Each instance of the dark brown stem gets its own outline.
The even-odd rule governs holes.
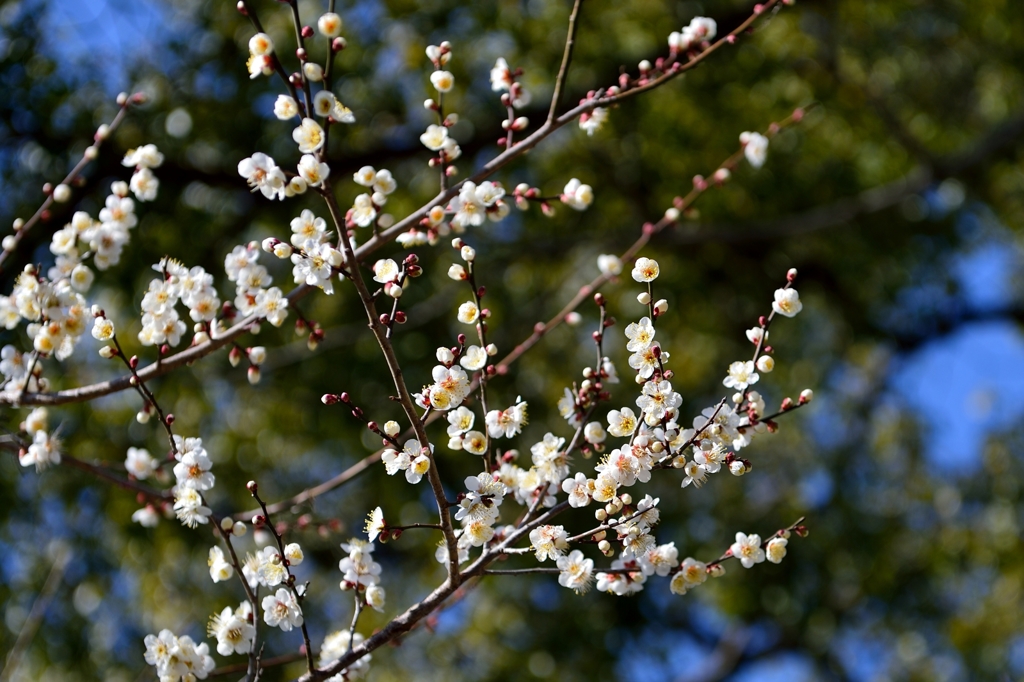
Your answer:
[[[449,583],[456,587],[459,582],[459,567],[457,543],[441,479],[425,428],[424,422],[417,413],[416,406],[408,389],[396,354],[385,328],[381,323],[372,296],[367,288],[349,239],[341,240],[352,281],[366,313],[369,325],[381,349],[398,393],[399,401],[409,421],[412,425],[423,454],[428,457],[430,464],[427,474],[436,502],[449,556]],[[336,226],[339,230],[344,229],[344,219],[330,186],[326,179],[323,184],[322,192]]]
[[[569,25],[561,65],[555,80],[554,88],[547,120],[548,125],[554,121],[561,96],[566,80],[573,52],[577,27],[577,18],[583,0],[575,0],[569,19]]]

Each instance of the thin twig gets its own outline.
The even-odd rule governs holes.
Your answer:
[[[561,64],[555,80],[553,93],[547,120],[549,124],[554,121],[562,92],[566,81],[574,47],[577,25],[577,20],[582,0],[575,0],[569,19],[568,30]]]

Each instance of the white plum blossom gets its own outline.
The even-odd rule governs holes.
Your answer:
[[[538,561],[544,561],[548,559],[559,559],[568,547],[568,535],[562,526],[544,525],[532,530],[529,535],[530,540]]]
[[[321,162],[313,154],[306,154],[302,156],[298,165],[298,175],[311,187],[318,187],[329,177],[330,169],[327,163]]]
[[[645,350],[651,347],[656,333],[654,326],[650,318],[646,316],[636,323],[631,323],[625,328],[624,332],[629,341],[627,344],[626,349],[632,353]]]
[[[556,560],[556,565],[559,570],[558,582],[562,586],[575,591],[579,594],[586,592],[590,587],[593,580],[594,563],[592,559],[586,558],[580,550],[574,550],[567,555],[560,557]]]
[[[204,642],[198,645],[188,636],[177,637],[170,630],[164,629],[157,635],[147,635],[144,641],[146,648],[144,656],[147,663],[155,667],[161,682],[192,682],[197,679],[205,679],[215,666],[215,662],[209,654],[209,646]]]
[[[787,552],[787,548],[788,540],[784,537],[775,537],[768,542],[765,553],[768,561],[777,564],[781,563]]]
[[[217,640],[217,652],[223,656],[248,653],[250,647],[255,634],[255,627],[249,622],[248,617],[251,613],[251,607],[249,602],[243,602],[236,611],[230,607],[226,607],[219,613],[211,617],[208,627],[207,634]]]
[[[128,447],[125,463],[125,468],[130,475],[139,480],[144,480],[157,471],[159,463],[146,449],[130,447]]]
[[[728,376],[723,381],[723,385],[728,388],[734,388],[740,392],[759,380],[759,376],[754,370],[754,361],[737,361],[730,364]]]
[[[274,105],[274,116],[280,120],[289,120],[299,115],[299,108],[297,102],[291,96],[280,94],[277,98]]]
[[[590,137],[601,128],[607,119],[608,115],[607,109],[600,107],[595,107],[589,114],[585,113],[579,116],[579,125]]]
[[[420,137],[420,141],[424,146],[433,151],[439,151],[443,149],[448,141],[449,135],[447,127],[434,124],[430,124]]]
[[[144,168],[151,169],[159,167],[164,162],[164,155],[158,151],[156,145],[152,144],[146,144],[137,148],[128,150],[125,155],[122,161],[122,165],[127,167]]]
[[[776,289],[774,296],[775,299],[772,305],[773,310],[777,313],[784,316],[792,318],[801,311],[803,306],[796,289],[791,288],[786,289]]]
[[[131,190],[139,201],[151,201],[156,198],[159,186],[159,182],[148,167],[142,167],[133,174],[130,181],[130,186]]]
[[[589,505],[591,498],[591,487],[593,482],[589,480],[584,473],[578,472],[574,478],[566,478],[561,485],[562,490],[568,494],[568,503],[574,508],[579,508]]]
[[[744,568],[750,568],[757,563],[762,563],[765,559],[765,553],[761,546],[761,539],[759,535],[755,534],[747,535],[739,531],[735,536],[736,540],[730,547],[731,554],[740,561]]]
[[[388,284],[399,281],[400,271],[398,264],[392,259],[380,259],[373,264],[374,281],[383,284]]]
[[[238,174],[245,178],[248,184],[254,191],[258,189],[267,199],[284,199],[287,179],[284,173],[276,164],[272,158],[263,153],[258,152],[238,163]]]
[[[493,410],[486,415],[485,420],[490,438],[511,438],[521,432],[522,428],[527,422],[527,402],[519,401],[505,410]]]
[[[173,508],[178,518],[184,525],[193,528],[200,524],[208,524],[208,518],[213,512],[203,504],[203,500],[199,492],[193,486],[176,488]]]
[[[400,471],[404,471],[407,481],[412,484],[418,483],[430,468],[430,459],[421,450],[418,439],[409,439],[405,444],[402,451],[387,448],[381,456],[389,475],[393,475]],[[429,447],[433,452],[433,444]]]
[[[369,226],[375,222],[377,218],[378,212],[371,195],[364,193],[356,196],[350,213],[350,217],[353,222],[360,227],[365,227]]]
[[[300,152],[307,154],[311,154],[319,150],[324,145],[324,132],[320,125],[314,120],[310,118],[304,118],[299,126],[293,130],[292,137],[297,144]]]
[[[637,418],[633,411],[628,407],[624,407],[620,410],[613,410],[608,413],[609,432],[612,436],[619,437],[626,437],[632,434],[637,425]]]
[[[223,552],[219,546],[214,546],[209,550],[208,559],[208,565],[211,578],[215,583],[228,580],[233,576],[234,572],[232,565],[227,561]]]
[[[640,257],[635,262],[631,275],[635,281],[643,283],[651,282],[658,277],[660,270],[658,262],[652,259],[644,257]]]
[[[152,505],[146,505],[133,513],[131,518],[133,522],[139,523],[141,526],[149,528],[156,527],[159,522],[160,516]]]
[[[459,321],[465,324],[472,324],[476,322],[479,316],[479,309],[474,301],[468,301],[460,305],[457,317]]]
[[[662,420],[675,414],[682,401],[682,397],[672,390],[672,386],[669,381],[663,380],[658,382],[649,381],[644,384],[641,395],[636,399],[636,404],[642,411],[646,423],[650,426],[654,426]]]
[[[590,185],[584,184],[577,178],[572,178],[566,185],[561,196],[562,203],[578,211],[586,210],[592,202],[594,197],[592,189]]]
[[[699,47],[705,41],[713,40],[717,32],[717,24],[714,19],[703,17],[695,17],[688,26],[684,27],[681,32],[673,32],[669,37],[669,46],[674,51],[685,51]]]
[[[36,470],[40,471],[61,461],[60,442],[56,437],[42,430],[38,430],[33,435],[32,443],[19,456],[19,462],[23,467],[35,466]]]
[[[745,331],[746,336],[751,343],[756,345],[763,340],[766,341],[770,333],[766,331],[761,327],[754,327]]]
[[[291,591],[285,588],[279,588],[274,594],[264,597],[261,603],[265,623],[272,627],[278,627],[283,631],[287,632],[303,624],[303,615],[295,597]]]
[[[487,363],[488,357],[486,351],[478,345],[469,345],[459,360],[459,364],[468,371],[477,371],[483,369]]]
[[[701,487],[706,480],[707,476],[707,471],[705,467],[693,461],[686,463],[684,467],[685,476],[681,484],[684,488],[692,484],[697,488]]]
[[[449,447],[457,450],[462,448],[462,440],[461,435],[470,431],[475,423],[475,416],[473,412],[466,407],[462,406],[448,412],[447,419],[449,425],[447,429],[447,433],[450,438]]]
[[[468,453],[476,455],[482,455],[486,453],[488,446],[488,440],[486,435],[479,431],[468,431],[462,438],[461,447]]]
[[[352,649],[364,641],[364,636],[358,633],[351,634],[347,628],[328,634],[319,650],[318,668],[323,669],[329,667]],[[366,654],[334,676],[327,678],[327,682],[346,682],[364,677],[368,670],[371,658],[371,654]]]
[[[339,569],[343,575],[341,590],[351,590],[358,586],[367,587],[375,585],[379,582],[382,569],[379,563],[375,562],[372,557],[375,547],[372,543],[353,538],[346,543],[342,543],[341,547],[348,555],[339,562]]]
[[[599,422],[589,422],[584,428],[584,437],[587,442],[596,445],[604,442],[607,438],[607,434],[602,426]]]
[[[332,12],[321,14],[317,22],[317,28],[321,34],[329,38],[333,38],[338,37],[341,33],[343,25],[341,17],[337,14]]]
[[[512,74],[507,62],[504,58],[499,57],[490,72],[490,80],[492,91],[496,92],[507,91],[511,88],[513,82],[514,82]]]
[[[329,243],[320,243],[306,252],[305,257],[297,253],[291,256],[293,264],[293,277],[296,283],[303,283],[321,288],[328,295],[333,294],[332,271],[332,261],[339,260],[340,255]]]
[[[769,143],[768,138],[761,134],[756,132],[745,132],[740,135],[740,141],[743,146],[744,155],[753,168],[758,168],[762,167],[766,160]]]
[[[382,509],[378,506],[368,514],[364,529],[367,533],[369,542],[373,542],[377,537],[383,533],[387,526],[384,518]]]
[[[618,256],[611,254],[603,254],[598,256],[597,262],[599,270],[604,276],[612,277],[621,274],[622,270],[622,263]]]
[[[441,93],[449,92],[454,86],[454,76],[450,72],[442,70],[438,70],[431,73],[430,80],[433,86]]]

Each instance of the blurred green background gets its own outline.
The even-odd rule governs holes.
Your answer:
[[[756,386],[772,405],[811,386],[817,400],[745,451],[755,469],[743,479],[720,475],[696,491],[668,472],[649,487],[663,502],[659,542],[675,541],[683,557],[716,558],[737,531],[768,533],[806,515],[811,537],[793,542],[784,564],[739,569],[680,598],[655,578],[638,597],[576,596],[549,576],[489,579],[401,643],[374,653],[371,680],[1024,680],[1024,563],[1021,495],[1024,377],[1022,234],[1024,197],[1024,4],[1007,0],[800,0],[684,78],[620,107],[593,138],[571,125],[497,175],[508,189],[524,181],[555,194],[573,176],[595,187],[596,201],[585,214],[563,209],[551,220],[534,210],[473,230],[500,350],[509,350],[596,274],[596,255],[621,251],[679,195],[736,149],[739,132],[762,129],[812,101],[820,103],[801,124],[774,139],[762,170],[743,165],[728,185],[699,199],[698,214],[656,238],[644,253],[661,261],[658,289],[672,307],[660,325],[688,415],[718,401],[727,364],[750,353],[743,331],[765,313],[789,266],[799,268],[804,313],[772,328],[778,369]],[[288,125],[271,116],[280,81],[247,78],[245,63],[250,27],[227,0],[27,0],[0,5],[0,224],[32,214],[43,182],[60,179],[113,109],[116,92],[144,90],[151,102],[131,115],[50,227],[63,225],[74,210],[98,211],[112,179],[126,179],[122,151],[152,141],[166,154],[158,200],[145,206],[121,265],[101,275],[92,292],[122,329],[137,332],[139,303],[155,262],[166,253],[214,273],[224,299],[223,256],[237,243],[285,234],[302,207],[326,215],[314,196],[275,204],[250,194],[235,169],[239,159],[263,150],[288,167],[297,160]],[[38,475],[4,454],[0,464],[0,651],[9,651],[61,550],[71,559],[15,680],[150,680],[141,638],[164,627],[203,639],[208,616],[243,597],[236,583],[211,584],[205,565],[212,534],[166,522],[153,531],[132,524],[133,496],[61,466]],[[348,47],[340,56],[335,91],[358,120],[331,137],[332,172],[344,207],[358,191],[346,178],[365,163],[393,170],[400,187],[386,208],[400,217],[437,193],[418,136],[429,122],[426,44],[451,40],[457,88],[446,101],[458,112],[463,174],[493,158],[503,112],[487,81],[497,56],[524,68],[533,122],[542,121],[566,31],[567,1],[340,1]],[[261,384],[252,388],[222,353],[152,384],[182,434],[203,437],[219,478],[211,502],[220,514],[252,508],[244,483],[255,477],[269,501],[284,498],[343,470],[372,451],[377,441],[341,410],[320,405],[321,393],[346,390],[378,421],[399,417],[383,363],[351,289],[340,285],[335,296],[312,295],[298,307],[323,325],[327,338],[314,353],[288,329],[264,328],[257,341],[271,349]],[[311,557],[298,572],[313,581],[307,616],[315,643],[348,622],[352,601],[338,590],[338,543],[361,531],[364,514],[380,503],[390,520],[430,521],[429,489],[385,476],[380,464],[351,484],[282,515],[289,523],[308,513],[309,527],[289,531]],[[667,50],[666,37],[698,14],[714,17],[724,32],[748,16],[750,2],[585,1],[566,104]],[[553,403],[591,360],[596,308],[587,302],[580,327],[560,327],[492,385],[492,400],[504,406],[521,394],[531,405],[522,451],[549,430],[568,435]],[[396,339],[412,387],[427,381],[435,349],[463,330],[453,316],[464,295],[444,274],[456,254],[443,244],[415,249],[427,270],[402,299],[412,318]],[[157,425],[137,425],[138,396],[128,393],[51,411],[70,455],[117,464],[131,445],[162,453],[167,445]],[[380,549],[387,614],[368,613],[360,628],[366,634],[440,582],[444,569],[431,558],[434,537],[410,534]],[[47,362],[47,376],[64,388],[114,375],[88,336],[69,362]],[[629,279],[604,289],[618,321],[608,351],[628,379],[621,327],[643,314]],[[49,263],[49,229],[35,229],[1,277],[4,293],[25,262]],[[446,485],[455,492],[477,461],[444,448],[443,428],[434,426]],[[253,3],[285,55],[293,35],[284,5],[266,0]],[[300,638],[275,631],[267,654],[293,652]],[[301,663],[267,672],[266,680],[289,679],[303,670]],[[616,387],[612,407],[634,402],[628,380]],[[290,267],[273,261],[275,283],[290,289]],[[301,13],[312,24],[325,5],[302,0]],[[3,424],[14,430],[26,412],[3,409]],[[23,330],[1,334],[2,343],[26,344]]]

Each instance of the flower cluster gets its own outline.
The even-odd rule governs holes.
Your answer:
[[[48,412],[46,408],[40,407],[31,411],[23,423],[22,430],[27,433],[31,441],[27,448],[23,448],[19,453],[19,461],[22,466],[34,466],[38,472],[53,464],[59,464],[61,460],[60,443],[56,437],[48,431]]]
[[[0,296],[0,318],[7,329],[13,329],[24,319],[29,322],[27,332],[33,340],[33,349],[42,356],[52,355],[59,360],[64,360],[72,354],[79,339],[85,332],[89,317],[89,309],[84,297],[77,291],[72,279],[57,272],[51,272],[60,277],[55,281],[40,276],[35,267],[29,264],[18,276],[11,296]],[[20,390],[28,379],[29,367],[19,360],[12,347],[0,368],[8,379]],[[93,274],[81,265],[88,276],[78,281],[91,284]]]
[[[183,525],[193,528],[200,524],[206,524],[212,512],[205,504],[202,493],[211,490],[215,483],[215,475],[211,472],[212,462],[203,446],[201,438],[184,438],[175,434],[174,439],[174,457],[177,463],[173,467],[176,483],[173,489],[174,499],[173,509]]]
[[[418,405],[441,411],[449,410],[459,406],[467,397],[470,385],[469,379],[463,368],[454,364],[456,357],[452,350],[442,347],[436,350],[436,358],[440,364],[434,367],[431,374],[432,384],[424,387],[422,391],[414,396]],[[460,320],[464,321],[471,315],[465,314],[460,308]],[[472,321],[476,321],[478,314],[474,303]]]
[[[370,166],[365,166],[354,174],[354,180],[358,185],[370,189],[373,193],[363,193],[356,196],[352,208],[347,212],[346,220],[360,227],[367,227],[375,224],[383,217],[380,213],[380,209],[387,203],[388,198],[397,188],[397,183],[389,170],[385,169],[377,170]]]
[[[264,265],[258,263],[260,250],[254,241],[246,245],[237,245],[226,257],[224,266],[228,279],[236,284],[235,309],[244,316],[253,316],[264,318],[276,327],[280,327],[288,315],[288,300],[278,287],[271,286],[272,278]],[[191,318],[196,319],[197,315],[193,313]]]
[[[277,627],[286,633],[294,628],[302,626],[304,621],[302,611],[295,595],[291,590],[282,587],[277,589],[275,593],[265,596],[261,603],[265,623],[272,627]]]
[[[464,482],[467,492],[461,495],[455,517],[463,525],[458,535],[458,548],[468,552],[469,547],[479,547],[490,541],[495,535],[494,525],[499,518],[501,504],[508,491],[503,482],[490,473],[483,472],[478,475],[467,477]],[[439,554],[439,560],[447,561],[447,553]]]
[[[672,32],[667,40],[670,50],[673,54],[706,47],[707,43],[714,39],[717,33],[717,24],[715,20],[707,17],[694,17],[689,24],[678,32]]]
[[[363,595],[367,604],[378,611],[382,611],[385,603],[386,592],[379,584],[382,567],[371,557],[375,547],[373,543],[354,538],[347,543],[342,543],[341,548],[349,554],[339,562],[339,568],[342,573],[342,579],[340,586],[343,591],[355,590]]]
[[[249,653],[256,631],[253,621],[252,607],[249,601],[244,601],[235,609],[226,606],[221,612],[215,614],[211,617],[208,625],[207,634],[217,640],[217,652],[223,656]]]
[[[522,75],[522,69],[511,69],[504,58],[498,58],[490,73],[491,91],[502,92],[501,99],[502,105],[506,107],[508,118],[502,122],[503,129],[509,132],[504,144],[506,148],[512,145],[513,133],[523,131],[529,124],[528,119],[523,116],[515,117],[515,110],[525,108],[531,100],[530,95],[517,79]]]
[[[503,199],[505,192],[504,188],[498,183],[490,181],[483,182],[478,185],[470,181],[466,181],[462,186],[457,197],[452,199],[448,208],[448,212],[453,214],[450,223],[453,230],[458,234],[463,233],[468,226],[481,226],[485,219],[499,221],[506,217],[510,211],[509,205]]]
[[[461,156],[461,150],[457,142],[449,135],[449,128],[457,124],[458,118],[453,112],[445,116],[443,106],[443,96],[453,89],[455,81],[452,73],[444,69],[452,57],[451,44],[444,40],[439,46],[431,45],[426,48],[426,55],[436,69],[430,76],[430,81],[438,94],[437,99],[429,98],[424,102],[425,109],[436,112],[438,123],[429,125],[420,138],[421,143],[428,149],[437,154],[429,160],[430,167],[439,166],[444,168]],[[454,168],[448,167],[452,170],[445,169],[446,173],[454,173]]]
[[[213,278],[201,267],[197,266],[190,269],[170,258],[164,258],[152,268],[163,276],[152,280],[142,302],[142,328],[138,334],[139,341],[146,346],[167,344],[171,346],[177,346],[188,329],[185,322],[181,320],[175,307],[179,300],[189,308],[190,317],[197,325],[197,331],[202,331],[216,316],[220,309],[220,300],[213,286]]]
[[[290,127],[297,172],[288,172],[260,151],[238,163],[238,172],[252,190],[277,200],[308,193],[327,200],[333,225],[306,208],[291,220],[287,241],[268,236],[261,249],[291,263],[294,283],[333,294],[335,277],[353,280],[387,358],[404,409],[418,436],[400,441],[401,425],[390,420],[381,427],[352,410],[386,444],[381,456],[387,475],[403,474],[412,485],[431,475],[440,523],[389,527],[379,506],[371,513],[366,526],[369,542],[355,538],[342,545],[340,588],[355,598],[352,628],[328,635],[321,648],[319,666],[331,668],[364,640],[355,630],[362,606],[384,611],[386,596],[372,542],[398,540],[408,528],[432,529],[445,535],[434,556],[453,571],[445,589],[459,585],[458,567],[476,553],[478,561],[462,577],[479,578],[500,555],[534,558],[567,589],[629,595],[643,590],[650,576],[669,577],[671,591],[679,595],[724,572],[723,561],[734,558],[747,568],[766,560],[778,564],[787,553],[788,529],[768,538],[740,533],[723,557],[708,564],[681,555],[674,542],[658,543],[659,500],[634,489],[662,472],[696,488],[724,469],[739,477],[752,466],[737,455],[757,435],[775,430],[775,418],[795,406],[787,397],[776,414],[767,414],[765,398],[752,388],[775,367],[774,349],[767,345],[772,318],[795,316],[803,309],[791,270],[787,285],[775,292],[772,313],[746,332],[755,353],[730,364],[722,384],[736,394],[702,410],[687,429],[664,337],[657,328],[670,303],[653,295],[662,267],[654,258],[638,257],[630,265],[610,253],[598,256],[599,284],[629,271],[645,311],[623,329],[637,394],[612,403],[618,374],[602,343],[613,320],[599,292],[600,326],[594,333],[596,364],[565,389],[556,407],[566,423],[528,444],[529,460],[510,446],[528,423],[527,402],[496,398],[488,382],[502,374],[508,363],[490,364],[498,349],[487,337],[493,321],[476,277],[476,251],[457,236],[538,202],[544,215],[554,215],[557,202],[581,212],[594,203],[593,187],[574,177],[550,197],[524,182],[508,193],[490,167],[454,186],[461,149],[451,133],[459,118],[444,106],[455,85],[451,44],[429,45],[431,96],[424,105],[437,116],[419,137],[440,180],[441,194],[407,220],[413,225],[396,239],[403,247],[434,243],[452,233],[462,261],[448,268],[450,279],[468,284],[473,295],[458,306],[457,320],[477,333],[472,343],[461,333],[455,345],[437,348],[430,379],[412,399],[387,343],[408,312],[398,308],[409,280],[422,274],[416,254],[378,258],[371,267],[378,290],[367,292],[359,260],[392,238],[393,217],[383,212],[399,185],[391,170],[366,165],[352,175],[359,189],[342,221],[336,209],[327,160],[332,126],[356,120],[328,87],[335,55],[346,47],[340,17],[332,12],[320,16],[315,26],[330,45],[326,65],[312,61],[305,48],[315,29],[296,22],[300,68],[289,75],[272,40],[255,17],[247,67],[251,78],[281,73],[288,89],[273,102],[273,115]],[[103,358],[122,354],[112,319],[84,299],[98,271],[117,264],[136,224],[135,201],[154,201],[160,184],[152,172],[164,159],[153,144],[129,150],[122,163],[134,170],[130,182],[115,182],[97,219],[81,211],[51,237],[55,263],[44,278],[31,264],[19,275],[11,296],[0,296],[0,324],[12,331],[25,319],[35,352],[27,355],[8,345],[0,354],[7,392],[47,390],[36,365],[40,357],[68,358],[92,317],[92,336],[103,343]],[[210,273],[164,257],[142,300],[140,342],[164,355],[188,333],[176,305],[184,304],[194,325],[190,358],[231,342],[231,365],[248,356],[250,381],[256,383],[267,349],[234,340],[264,319],[279,327],[287,318],[289,301],[259,260],[259,242],[236,246],[223,261],[235,298],[222,303]],[[251,601],[213,613],[207,629],[221,655],[248,654],[258,668],[256,632],[259,621],[287,632],[300,627],[313,666],[303,611],[306,593],[291,570],[305,560],[298,543],[285,544],[280,533],[287,521],[274,522],[253,481],[248,488],[261,505],[252,525],[270,530],[275,541],[238,562],[230,537],[244,535],[246,526],[226,516],[219,526],[225,544],[208,549],[208,570],[214,584],[239,578]],[[172,461],[161,463],[143,448],[130,448],[124,461],[127,483],[153,499],[131,517],[145,527],[172,513],[187,527],[207,524],[213,515],[205,496],[216,482],[202,439],[171,435]],[[670,57],[640,62],[638,79],[623,73],[615,86],[587,92],[578,124],[591,136],[602,126],[619,93],[680,71],[716,38],[716,22],[699,16],[669,38]],[[146,659],[166,681],[203,679],[214,669],[207,646],[165,630],[146,638]],[[490,82],[506,110],[501,145],[511,152],[530,122],[520,112],[530,99],[519,80],[522,73],[501,57],[490,71]],[[424,430],[435,420],[446,426],[448,449],[471,457],[474,471],[452,503],[440,488],[433,447]],[[21,423],[21,465],[41,468],[61,461],[60,444],[49,429],[47,409],[39,407]],[[566,508],[592,508],[596,527],[576,535],[554,519]],[[755,169],[764,165],[770,140],[757,132],[741,134],[742,153]],[[138,422],[162,412],[131,359],[131,385],[147,398]],[[348,680],[366,675],[371,657],[365,654],[329,679]],[[173,472],[174,484],[166,501],[134,481],[167,481]],[[713,175],[720,185],[736,165],[732,158]],[[374,236],[353,255],[359,228]],[[71,189],[64,185],[52,191],[54,201],[68,201]],[[686,202],[680,198],[664,219],[676,221]],[[560,320],[576,326],[583,316],[571,308]],[[326,394],[324,403],[351,402],[347,395]],[[574,455],[590,461],[584,471],[574,471]],[[588,547],[611,563],[598,568]],[[566,120],[537,131],[536,141]],[[703,191],[708,183],[697,175],[694,190]],[[170,435],[173,419],[168,413],[162,421]],[[382,300],[391,312],[373,310]]]
[[[743,146],[744,155],[753,168],[760,168],[766,161],[769,143],[769,139],[760,133],[754,132],[743,132],[740,136],[740,141]]]
[[[430,458],[423,452],[418,440],[414,438],[406,441],[401,451],[391,448],[385,449],[382,455],[382,460],[389,475],[393,475],[404,470],[406,479],[411,484],[419,483],[430,468]]]
[[[356,632],[354,635],[347,630],[339,630],[326,636],[321,647],[317,665],[320,669],[325,669],[364,641],[364,636]],[[366,654],[332,677],[327,678],[326,682],[346,682],[364,677],[368,671],[372,655]]]
[[[204,642],[197,644],[188,636],[177,637],[171,630],[164,629],[157,635],[147,635],[144,641],[146,646],[145,657],[146,662],[155,667],[161,682],[190,682],[196,679],[205,679],[215,666],[214,660],[209,654],[209,646]]]
[[[269,545],[264,547],[255,554],[248,554],[242,568],[243,575],[252,590],[261,587],[275,587],[287,582],[291,567],[300,565],[304,559],[304,554],[300,546],[296,542],[284,546],[284,553],[283,557],[277,546]]]
[[[147,144],[138,148],[129,150],[122,161],[122,165],[135,168],[129,184],[131,190],[139,201],[151,201],[156,198],[159,182],[152,173],[152,169],[157,168],[163,163],[164,157],[153,144]]]

